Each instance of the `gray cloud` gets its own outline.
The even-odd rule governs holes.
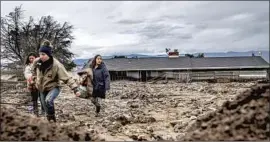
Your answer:
[[[149,38],[147,39],[161,38],[168,37],[166,38],[182,37],[187,38],[187,36],[182,34],[178,32],[179,33],[174,33],[175,30],[177,30],[185,28],[184,26],[180,26],[176,25],[174,26],[163,24],[151,23],[143,22],[147,24],[141,24],[143,25],[139,26],[136,28],[122,32],[121,33],[135,34],[139,34],[144,37]],[[142,21],[141,23],[143,23]]]
[[[157,53],[164,52],[166,47],[172,48],[177,48],[182,53],[191,52],[189,53],[210,51],[215,52],[261,50],[269,50],[269,1],[212,1],[208,2],[204,1],[155,1],[157,2],[149,1],[142,2],[138,1],[106,2],[95,2],[91,1],[77,2],[57,2],[47,1],[39,2],[21,2],[25,11],[25,17],[33,16],[38,17],[48,14],[53,15],[55,19],[63,22],[68,21],[76,27],[74,34],[76,38],[71,49],[79,58],[91,56],[97,53],[108,55],[112,54],[145,53]],[[5,2],[1,1],[1,16],[5,15],[20,3],[16,2]],[[41,11],[39,7],[45,7],[51,11]]]
[[[126,20],[122,19],[124,20],[117,21],[117,23],[122,24],[138,24],[144,22],[141,20]]]
[[[195,25],[196,29],[200,30],[204,30],[209,27],[207,24],[203,23],[197,23],[199,24]],[[189,24],[191,24],[190,22]]]
[[[188,34],[184,35],[179,35],[179,38],[182,39],[191,39],[192,37],[192,35],[191,34]]]
[[[186,15],[179,15],[175,16],[165,15],[167,16],[162,16],[159,18],[163,20],[170,19],[178,19],[178,20],[182,19],[187,18]]]

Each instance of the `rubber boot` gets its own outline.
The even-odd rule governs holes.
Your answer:
[[[47,119],[49,122],[54,121],[52,122],[56,122],[56,118],[54,114],[52,115],[47,115]]]
[[[96,113],[95,117],[98,117],[99,115],[100,109],[101,107],[100,106],[96,106]]]
[[[33,104],[33,109],[34,113],[38,118],[39,114],[38,107],[38,102],[34,101]]]
[[[45,110],[42,104],[41,105],[41,114],[40,112],[41,116],[45,116]]]

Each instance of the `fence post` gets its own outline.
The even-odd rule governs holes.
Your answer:
[[[180,72],[179,70],[178,77],[178,82],[180,82]]]

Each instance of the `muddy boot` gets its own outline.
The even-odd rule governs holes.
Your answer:
[[[47,116],[46,115],[46,113],[43,106],[42,105],[41,103],[40,115],[43,117]]]
[[[99,115],[100,110],[100,106],[96,106],[96,113],[95,117],[98,117]]]
[[[43,117],[47,116],[46,115],[45,111],[41,105],[41,111],[38,113]]]
[[[39,116],[38,107],[38,103],[37,102],[33,102],[33,108],[34,114],[38,117]]]
[[[47,119],[49,122],[54,121],[52,122],[56,122],[56,118],[55,115],[47,115]]]
[[[40,113],[39,111],[39,115],[42,117],[45,117],[46,116],[45,111],[41,111]]]

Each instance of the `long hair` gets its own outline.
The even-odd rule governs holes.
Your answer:
[[[96,60],[99,55],[101,58],[101,55],[97,54],[97,56],[96,54],[92,60],[92,63],[90,64],[90,68],[95,68],[96,64]]]
[[[37,55],[35,53],[31,52],[32,53],[29,53],[25,61],[25,65],[29,65],[30,62],[29,59],[30,56],[35,56],[33,57],[37,58]]]

